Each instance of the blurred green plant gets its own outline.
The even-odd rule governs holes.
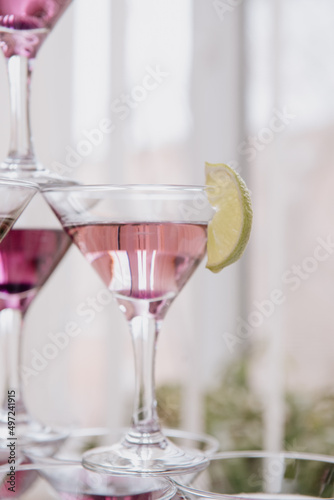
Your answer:
[[[157,409],[160,421],[163,427],[167,427],[176,429],[180,427],[181,423],[181,417],[180,413],[181,407],[181,385],[162,385],[157,387],[156,391],[157,405]]]
[[[288,392],[286,396],[286,411],[285,434],[285,448],[289,450],[302,451],[313,453],[334,454],[334,394],[329,392],[322,391],[314,394],[305,394]]]
[[[222,450],[251,450],[262,449],[263,439],[262,403],[251,388],[249,382],[249,374],[250,356],[245,353],[237,359],[234,359],[224,372],[217,386],[205,395],[205,431],[219,440]],[[334,454],[334,394],[328,391],[318,392],[314,394],[288,391],[285,398],[286,411],[284,449],[291,451],[301,451],[328,454]],[[166,385],[157,388],[158,411],[164,427],[178,428],[181,423],[180,413],[182,392],[180,385]]]
[[[218,439],[221,445],[221,450],[252,450],[261,449],[262,445],[262,408],[260,403],[252,391],[249,385],[248,368],[248,362],[246,356],[232,362],[228,367],[221,379],[219,386],[207,393],[205,401],[206,423],[206,431]]]
[[[260,450],[263,446],[263,436],[262,403],[252,389],[249,382],[250,353],[245,352],[238,358],[233,360],[221,376],[218,385],[205,395],[205,431],[219,440],[222,450]],[[334,447],[334,393],[325,391],[314,393],[287,392],[285,398],[285,430],[283,448],[288,451],[295,451],[333,455]],[[218,462],[210,474],[210,482],[213,489],[232,493],[238,491],[257,491],[263,481],[261,463],[247,458],[241,460],[229,461],[224,467]],[[297,463],[289,458],[284,475],[284,485],[295,487],[301,493],[317,495],[321,489],[321,497],[332,497],[334,493],[334,468],[315,462]],[[177,428],[181,421],[180,415],[182,392],[180,385],[158,387],[157,394],[159,415],[165,427]]]

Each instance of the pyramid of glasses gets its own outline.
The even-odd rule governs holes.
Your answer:
[[[2,398],[0,410],[0,451],[6,448],[8,433],[8,421],[10,409],[14,407],[8,395],[15,395],[15,436],[19,448],[36,444],[41,449],[43,454],[50,454],[67,435],[67,431],[47,427],[31,416],[24,402],[20,369],[20,360],[22,345],[23,323],[27,310],[39,291],[65,254],[70,245],[70,240],[59,225],[55,227],[35,226],[29,223],[29,226],[14,226],[2,243],[0,249],[0,311],[1,353],[3,357],[4,372]],[[19,181],[33,182],[40,187],[52,184],[63,184],[68,182],[44,168],[36,159],[30,123],[30,87],[33,63],[42,44],[61,16],[70,4],[72,0],[0,0],[0,45],[6,63],[9,86],[10,114],[10,141],[7,157],[0,163],[0,177],[14,182]],[[45,203],[45,211],[49,209]]]

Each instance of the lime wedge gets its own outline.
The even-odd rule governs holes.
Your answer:
[[[213,272],[218,272],[225,267],[233,263],[239,259],[244,251],[250,236],[252,221],[252,209],[250,195],[245,183],[236,171],[227,165],[223,164],[213,164],[205,163],[206,185],[211,187],[207,191],[208,198],[210,203],[216,210],[214,215],[208,226],[207,257],[207,262],[206,267]]]

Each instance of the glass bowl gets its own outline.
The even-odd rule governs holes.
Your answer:
[[[121,436],[126,435],[127,429],[119,429],[112,431],[107,428],[84,428],[71,431],[69,436],[52,458],[59,460],[81,460],[83,453],[89,449],[103,446],[107,446],[119,440]],[[210,457],[219,449],[219,444],[218,440],[206,434],[193,433],[175,429],[164,429],[164,434],[174,443],[178,446],[185,449],[198,450]]]
[[[0,500],[18,499],[23,500],[168,500],[175,496],[176,488],[172,481],[167,478],[143,477],[124,477],[89,471],[80,464],[76,463],[51,463],[51,459],[47,459],[48,464],[22,464],[17,466],[14,472],[4,466],[0,466]]]
[[[334,457],[322,455],[292,452],[273,453],[260,451],[244,451],[238,452],[220,453],[212,456],[208,467],[199,473],[189,481],[184,477],[173,479],[178,489],[176,498],[190,500],[215,499],[220,500],[224,499],[283,500],[305,499],[334,498]]]

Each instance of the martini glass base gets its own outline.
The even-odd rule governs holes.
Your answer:
[[[50,186],[56,186],[73,185],[77,184],[76,182],[61,176],[56,173],[46,168],[40,163],[35,160],[25,160],[8,158],[0,163],[0,177],[13,180],[19,179],[22,180],[29,180],[43,187]]]
[[[20,170],[28,172],[35,172],[43,169],[42,165],[38,162],[36,160],[34,156],[20,157],[10,157],[10,156],[0,162],[0,170],[9,170],[14,171]]]
[[[69,431],[59,428],[53,428],[31,420],[25,421],[16,421],[12,430],[8,428],[8,423],[4,423],[3,419],[0,423],[0,454],[7,453],[8,456],[8,443],[11,441],[15,442],[15,449],[24,455],[32,454],[37,457],[50,457],[54,455],[67,438],[69,434]]]
[[[208,465],[208,459],[204,454],[197,450],[180,448],[164,437],[158,441],[148,444],[143,443],[143,439],[137,444],[130,441],[127,435],[121,442],[107,447],[101,447],[93,449],[84,453],[82,460],[83,466],[90,470],[100,472],[106,472],[118,475],[143,475],[147,476],[154,475],[176,475],[203,469]]]

